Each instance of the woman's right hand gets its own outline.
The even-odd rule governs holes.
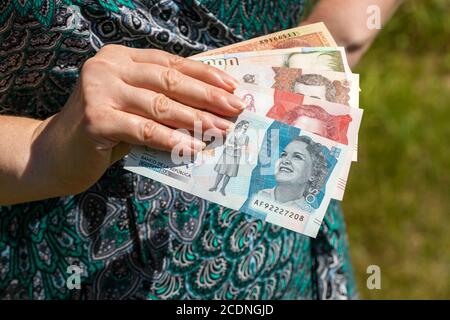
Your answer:
[[[106,45],[95,56],[87,60],[82,68],[79,80],[67,103],[61,111],[40,124],[34,132],[30,159],[41,159],[29,162],[28,173],[35,174],[40,170],[47,173],[46,197],[79,193],[85,190],[97,181],[110,165],[128,153],[132,144],[141,145],[168,151],[177,146],[194,153],[202,149],[204,143],[173,129],[181,128],[193,130],[195,122],[201,121],[203,130],[213,129],[225,132],[231,123],[220,116],[237,116],[245,107],[244,101],[231,94],[237,85],[236,80],[219,70],[199,62],[175,56],[159,50],[147,49],[135,49],[117,45]]]

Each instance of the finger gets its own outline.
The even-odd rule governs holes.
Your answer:
[[[189,152],[196,153],[200,151],[205,147],[205,143],[196,139],[185,133],[167,127],[155,121],[136,115],[117,110],[113,110],[102,115],[103,120],[97,129],[99,134],[110,139],[136,145],[145,145],[159,150],[170,151],[175,148],[181,148]]]
[[[159,50],[151,49],[143,49],[129,48],[131,59],[136,62],[141,63],[155,64],[176,70],[186,75],[207,83],[211,85],[219,87],[230,92],[234,91],[239,83],[236,79],[221,70],[205,64],[202,62],[185,58]]]
[[[128,66],[121,71],[123,80],[130,85],[162,93],[171,98],[184,104],[192,106],[198,109],[207,110],[214,113],[226,116],[237,116],[245,107],[245,103],[238,97],[224,90],[205,83],[185,75],[176,70],[153,64],[136,63]]]
[[[207,112],[184,105],[167,97],[160,93],[156,93],[149,90],[124,84],[123,90],[121,92],[117,108],[122,111],[139,115],[143,117],[151,119],[173,128],[182,128],[190,130],[194,130],[198,127],[204,130],[215,129],[219,131],[223,134],[232,124],[232,122]]]

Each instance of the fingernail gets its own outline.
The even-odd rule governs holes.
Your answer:
[[[238,97],[234,95],[229,95],[228,99],[227,99],[229,104],[234,108],[239,110],[242,111],[246,106],[243,100]]]
[[[205,143],[202,141],[196,139],[192,139],[191,142],[192,142],[191,147],[195,150],[199,150],[199,151],[204,149],[206,147],[206,143]]]
[[[180,133],[178,142],[182,144],[184,148],[189,149],[196,149],[201,150],[205,148],[206,147],[206,143],[191,136],[187,135],[183,133]]]
[[[232,127],[233,123],[225,119],[219,117],[215,117],[213,120],[213,122],[214,126],[222,130],[227,130],[231,125]]]
[[[200,151],[201,153],[201,150],[197,150],[192,148],[186,148],[182,150],[182,155],[185,157],[195,157]]]
[[[226,84],[234,90],[235,89],[239,86],[239,81],[224,71],[217,69],[217,73],[216,73],[225,84]]]
[[[239,86],[239,81],[225,73],[223,77],[222,78],[225,83],[229,86],[230,86],[233,91]]]

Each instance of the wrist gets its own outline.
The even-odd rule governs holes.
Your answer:
[[[38,199],[42,199],[75,194],[83,191],[79,178],[82,174],[74,164],[77,160],[73,153],[78,151],[82,152],[82,144],[80,144],[75,124],[76,120],[66,116],[64,110],[48,118],[40,123],[33,132],[31,141],[29,165],[28,165],[24,175],[31,192]]]
[[[5,138],[0,143],[0,204],[13,204],[26,201],[30,199],[34,199],[34,191],[28,188],[31,182],[29,174],[30,164],[32,161],[32,144],[34,132],[38,128],[42,121],[34,119],[22,117],[0,116],[0,130],[5,134]]]
[[[28,185],[27,189],[29,190],[31,197],[38,199],[50,198],[62,195],[64,192],[64,185],[60,183],[60,171],[57,164],[58,159],[62,159],[60,143],[53,138],[58,135],[55,130],[57,119],[59,114],[55,114],[39,123],[34,129],[30,141],[30,154],[27,167],[23,175],[24,182]]]

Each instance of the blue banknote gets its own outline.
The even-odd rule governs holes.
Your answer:
[[[252,112],[244,111],[235,121],[234,125],[224,140],[215,139],[193,159],[180,159],[178,154],[164,152],[141,146],[135,146],[127,157],[125,165],[126,169],[224,206],[312,237],[316,236],[338,180],[346,161],[351,161],[352,150],[347,146],[275,120],[270,119]]]

